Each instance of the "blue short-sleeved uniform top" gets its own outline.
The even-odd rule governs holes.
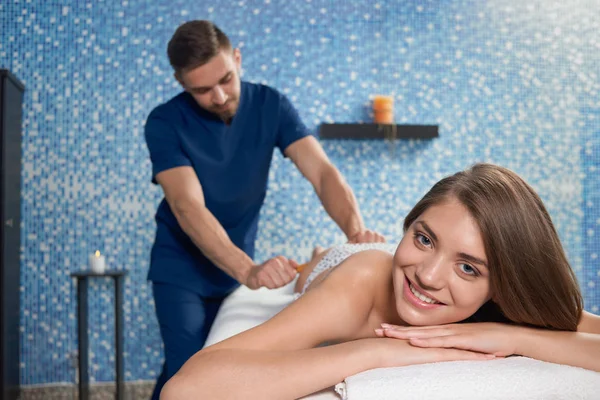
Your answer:
[[[253,258],[259,213],[266,194],[268,173],[275,146],[283,152],[290,144],[310,134],[290,102],[286,97],[274,89],[264,85],[242,82],[239,106],[231,125],[227,125],[219,118],[201,108],[189,93],[183,92],[156,108],[150,113],[145,128],[145,136],[152,163],[152,179],[155,184],[157,173],[176,167],[189,166],[193,168],[203,189],[205,205],[222,225],[235,245]],[[152,249],[148,279],[180,286],[209,297],[226,295],[238,286],[237,282],[207,259],[180,227],[167,202],[163,198],[156,213],[157,230],[155,242]]]

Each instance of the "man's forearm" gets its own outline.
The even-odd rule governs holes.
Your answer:
[[[200,204],[189,203],[187,204],[181,204],[173,207],[173,211],[182,229],[191,239],[207,258],[211,260],[215,265],[240,282],[244,284],[249,271],[254,264],[252,259],[231,241],[227,233],[219,222],[207,208]]]
[[[315,187],[316,192],[322,203],[326,211],[347,236],[349,238],[365,229],[364,223],[361,216],[357,202],[352,190],[340,173],[332,164],[331,166],[322,173],[319,187]]]
[[[581,332],[562,332],[546,330],[526,328],[521,336],[516,349],[518,354],[543,361],[574,366],[592,370],[600,372],[600,334],[587,333]]]

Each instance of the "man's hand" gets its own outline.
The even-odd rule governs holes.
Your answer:
[[[270,289],[274,289],[284,286],[293,280],[297,273],[296,269],[298,265],[295,261],[282,256],[278,256],[268,260],[262,264],[253,266],[249,272],[245,282],[241,282],[251,289],[257,289],[263,286]]]
[[[348,238],[348,243],[365,243],[382,242],[386,241],[383,235],[368,229],[359,232],[353,235]]]

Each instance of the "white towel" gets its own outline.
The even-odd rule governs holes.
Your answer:
[[[596,400],[600,399],[600,373],[568,366],[544,362],[523,357],[511,357],[487,361],[461,361],[426,364],[406,367],[377,369],[364,372],[346,379],[347,400],[396,399],[423,399],[448,400],[489,399],[534,400],[559,399],[572,400],[583,399]]]

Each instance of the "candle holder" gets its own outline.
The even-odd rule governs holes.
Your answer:
[[[126,271],[107,270],[100,274],[88,271],[82,271],[71,273],[72,277],[76,278],[77,290],[77,327],[78,349],[78,398],[81,400],[90,400],[89,360],[88,311],[88,293],[89,281],[92,279],[112,278],[114,282],[115,354],[116,400],[125,400],[124,355],[124,328],[123,305],[124,279],[128,272]]]

